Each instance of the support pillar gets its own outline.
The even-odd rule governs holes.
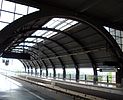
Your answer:
[[[26,66],[25,68],[25,74],[26,72]]]
[[[117,70],[116,75],[116,82],[117,84],[121,84],[121,82],[123,86],[122,80],[123,78],[123,68],[121,68]]]
[[[63,68],[63,80],[67,79],[66,78],[66,70],[64,66]]]
[[[33,73],[33,69],[31,67],[31,76]]]
[[[56,70],[54,66],[53,69],[53,78],[56,78]]]
[[[97,68],[94,67],[93,69],[94,73],[93,82],[96,83],[98,82],[98,77]]]
[[[46,66],[46,77],[48,77],[48,68]]]
[[[28,69],[28,75],[30,72],[28,67]]]
[[[42,71],[40,67],[40,76],[42,76]]]
[[[37,75],[37,68],[35,68],[35,75]]]
[[[77,83],[79,80],[79,75],[80,71],[79,73],[79,69],[80,68],[76,67],[76,79]]]

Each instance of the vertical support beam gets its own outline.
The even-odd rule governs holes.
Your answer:
[[[94,75],[93,80],[94,84],[97,83],[98,79],[98,75],[96,66],[94,64],[93,67]]]
[[[40,67],[40,76],[42,76],[42,69]]]
[[[78,83],[79,79],[79,73],[80,75],[79,71],[79,67],[76,61],[72,55],[71,57],[75,66],[76,74],[76,80]]]
[[[31,66],[31,76],[33,73],[33,68]]]
[[[29,66],[28,69],[28,75],[30,73],[29,70]]]
[[[35,68],[35,77],[37,74],[37,68]]]
[[[53,77],[56,78],[56,70],[54,66],[53,69]]]
[[[43,63],[46,69],[46,77],[48,77],[48,68],[45,62],[42,60]]]
[[[66,69],[64,65],[63,67],[63,80],[67,79],[66,78]]]
[[[79,76],[80,72],[78,67],[76,65],[76,79],[77,83],[79,80]]]
[[[121,68],[117,70],[116,75],[116,82],[117,84],[121,84],[122,82],[123,76],[123,68]],[[123,84],[122,84],[122,85],[123,85]]]

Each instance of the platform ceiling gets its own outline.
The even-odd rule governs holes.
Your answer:
[[[43,39],[43,42],[38,43],[32,47],[28,48],[30,49],[25,49],[24,52],[29,53],[31,56],[31,60],[21,60],[25,66],[29,66],[39,68],[39,67],[46,68],[61,68],[66,67],[71,68],[75,68],[102,67],[105,62],[113,62],[118,65],[115,66],[117,67],[121,67],[123,58],[121,49],[120,48],[116,42],[109,33],[105,30],[103,26],[107,26],[115,28],[122,30],[123,19],[123,15],[122,11],[123,7],[123,1],[119,0],[64,0],[10,0],[7,1],[11,1],[36,7],[40,9],[40,11],[27,15],[22,18],[19,19],[12,23],[1,31],[0,34],[1,53],[4,52],[11,52],[13,48],[15,48],[18,44],[24,42],[22,43],[29,42],[24,40],[29,37],[34,38],[39,38]],[[53,19],[51,18],[64,18],[74,20],[78,22],[78,23],[66,29],[61,31],[54,28],[42,27],[44,25],[49,21]],[[50,37],[49,38],[41,36],[37,37],[38,36],[30,36],[37,30],[46,30],[50,31],[57,32],[57,34]]]

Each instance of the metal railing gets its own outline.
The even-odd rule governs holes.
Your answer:
[[[46,73],[42,73],[42,75],[41,75],[38,73],[34,74],[36,73],[31,73],[30,71],[30,73],[19,71],[14,71],[4,70],[0,70],[0,72],[10,76],[15,75],[31,75],[37,77],[42,77],[47,78],[45,77],[50,78],[55,79],[53,78],[57,79],[63,79],[63,74],[58,73],[57,72],[56,77],[55,76],[54,78],[52,73],[48,73],[48,76],[46,76]],[[116,80],[115,76],[107,75],[100,75],[98,76],[97,77],[97,83],[113,84],[117,83],[116,82]],[[94,75],[90,75],[84,74],[79,76],[79,80],[78,81],[93,82],[94,80]],[[63,80],[69,80],[72,81],[70,80],[76,81],[76,75],[74,74],[66,74],[66,78]]]

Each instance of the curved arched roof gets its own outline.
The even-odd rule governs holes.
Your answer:
[[[75,67],[79,68],[90,67],[98,67],[103,66],[103,63],[108,61],[115,62],[117,63],[117,67],[122,67],[119,65],[123,63],[121,62],[122,58],[122,52],[115,40],[112,37],[102,26],[93,20],[91,20],[84,16],[79,15],[78,13],[66,11],[64,10],[52,8],[50,9],[46,7],[45,6],[42,10],[25,16],[15,21],[3,29],[0,33],[1,37],[0,38],[1,49],[0,47],[1,54],[3,52],[13,52],[13,49],[20,49],[18,50],[25,48],[24,52],[28,52],[31,56],[31,60],[24,60],[22,61],[25,65],[38,68],[39,67],[43,68],[44,67],[48,68],[52,67],[55,68],[59,68],[66,67],[71,68]],[[65,21],[72,20],[70,21],[75,21],[75,24],[73,24],[69,27],[63,30],[60,30],[57,25],[57,27],[48,27],[47,23],[52,20],[55,19],[59,20],[59,18],[61,18],[65,24]],[[50,32],[55,34],[49,37],[44,35],[32,35],[38,30],[39,32],[43,31]],[[24,45],[25,46],[22,45],[28,43],[34,43],[33,47],[28,46]],[[34,38],[37,40],[35,41],[26,41],[27,38]],[[40,42],[36,42],[39,40],[37,39],[43,39]],[[22,48],[15,48],[17,47],[21,46],[20,47]],[[59,23],[62,24],[64,23]]]

